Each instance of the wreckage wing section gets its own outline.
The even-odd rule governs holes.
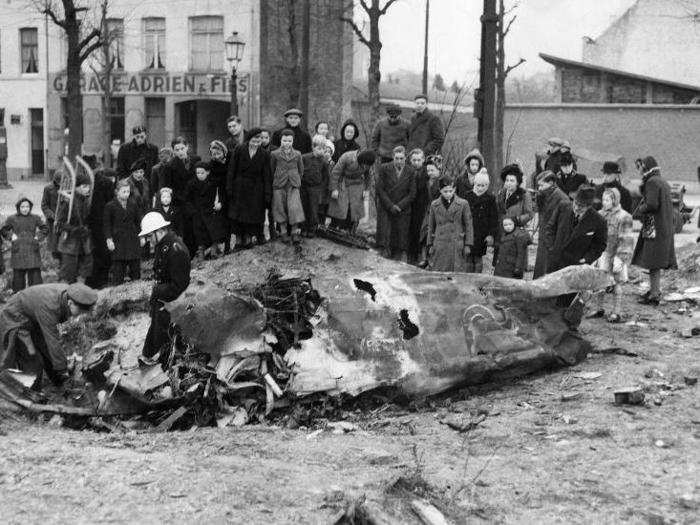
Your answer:
[[[295,371],[286,389],[299,395],[322,391],[355,395],[382,386],[395,386],[410,396],[434,394],[459,385],[474,384],[494,379],[524,375],[539,369],[576,363],[584,358],[591,345],[572,332],[563,317],[564,310],[552,299],[563,294],[600,289],[609,283],[605,273],[589,267],[571,267],[531,282],[474,274],[456,274],[419,271],[389,274],[370,273],[352,277],[327,278],[316,282],[317,289],[327,301],[320,307],[312,337],[286,353],[286,360]]]

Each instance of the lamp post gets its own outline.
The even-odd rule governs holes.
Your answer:
[[[238,32],[234,31],[224,42],[227,61],[231,63],[231,80],[230,84],[231,100],[230,104],[231,108],[231,115],[238,116],[237,81],[237,68],[242,59],[245,43],[238,36]]]

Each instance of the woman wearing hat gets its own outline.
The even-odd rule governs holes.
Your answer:
[[[59,386],[68,378],[66,355],[62,347],[58,329],[59,324],[63,323],[70,318],[88,311],[97,301],[97,292],[83,284],[49,283],[29,287],[12,296],[0,313],[0,368],[18,368],[37,375],[36,386],[41,386],[42,371],[45,370],[53,383]]]
[[[653,157],[649,156],[641,160],[640,170],[643,174],[641,189],[642,199],[633,214],[633,218],[642,222],[642,226],[634,252],[632,260],[632,264],[649,270],[650,290],[641,298],[640,303],[658,306],[661,294],[660,285],[660,274],[662,269],[673,269],[677,268],[674,244],[674,232],[673,209],[670,186],[662,177],[657,163]]]

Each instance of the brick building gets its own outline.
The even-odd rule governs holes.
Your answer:
[[[138,124],[147,125],[153,143],[164,146],[176,135],[185,135],[199,154],[206,154],[209,141],[226,135],[225,121],[230,111],[230,66],[225,59],[224,40],[235,30],[246,44],[242,62],[238,66],[238,95],[240,114],[246,127],[263,124],[275,127],[280,124],[283,111],[297,102],[289,88],[297,82],[289,65],[289,13],[284,2],[269,0],[178,0],[176,5],[165,0],[112,0],[109,5],[108,26],[116,37],[111,45],[116,68],[111,78],[112,106],[103,111],[104,83],[92,68],[100,68],[94,61],[83,65],[84,152],[101,154],[109,141],[102,132],[103,117],[110,120],[112,130],[110,139],[123,143],[131,139],[131,128]],[[66,122],[65,83],[66,44],[62,30],[45,17],[29,9],[25,0],[5,0],[0,5],[0,113],[4,113],[8,137],[8,174],[10,178],[45,175],[59,165],[64,150]],[[311,56],[310,119],[321,118],[334,122],[349,114],[352,79],[352,35],[339,19],[346,3],[331,0],[312,2],[311,31]],[[295,13],[297,26],[301,15]]]

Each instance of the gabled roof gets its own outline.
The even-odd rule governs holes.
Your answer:
[[[647,76],[589,63],[558,57],[543,53],[539,53],[540,58],[555,66],[569,66],[607,73],[643,81],[655,83],[686,90],[700,92],[700,86],[680,83],[663,79],[651,77]]]

